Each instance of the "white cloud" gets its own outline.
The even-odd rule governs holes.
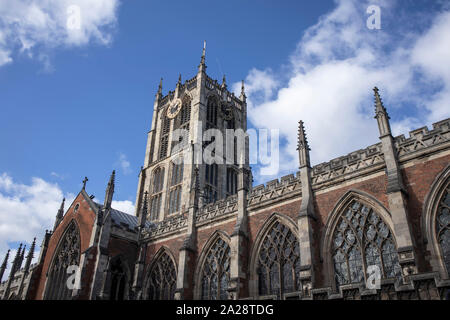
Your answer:
[[[37,246],[35,254],[35,260],[37,259],[39,251],[39,246],[46,229],[52,229],[57,211],[64,196],[63,193],[57,184],[50,183],[38,178],[33,178],[30,185],[15,182],[8,174],[4,173],[0,175],[0,259],[3,259],[9,246],[8,243],[13,243],[22,242],[27,244],[27,248],[29,248],[34,237],[37,236]],[[73,194],[65,194],[69,204],[74,199]],[[15,251],[11,253],[8,267],[10,267]]]
[[[131,215],[135,215],[135,208],[134,203],[128,200],[120,201],[113,200],[111,205],[112,207],[113,208],[123,212],[127,213]]]
[[[130,163],[127,159],[127,156],[123,153],[121,153],[120,152],[118,161],[115,163],[119,165],[122,170],[123,174],[125,174],[126,175],[131,173],[132,171],[130,167]]]
[[[15,248],[11,251],[7,271],[3,278],[5,280],[7,275],[16,251],[16,247],[19,242],[26,244],[28,249],[34,237],[37,237],[34,263],[39,255],[40,245],[46,229],[50,230],[53,229],[56,213],[60,206],[63,197],[67,198],[65,210],[67,210],[69,205],[73,202],[75,195],[70,193],[63,193],[59,185],[55,183],[51,183],[39,178],[33,177],[30,184],[25,184],[15,181],[11,176],[3,172],[0,176],[0,263],[1,263],[9,247],[12,246]],[[134,215],[134,204],[129,200],[121,201],[112,201],[112,207],[121,211]]]
[[[44,71],[51,71],[48,58],[44,51],[59,47],[65,47],[82,46],[94,42],[104,45],[110,44],[112,40],[112,32],[116,24],[119,0],[13,0],[0,0],[0,66],[13,62],[15,54],[25,54],[30,57],[36,57],[44,63]],[[75,7],[76,11],[70,10]]]
[[[312,165],[323,162],[378,142],[378,131],[374,117],[372,88],[378,85],[389,113],[404,114],[391,123],[395,135],[449,116],[450,86],[450,70],[449,66],[450,48],[450,12],[436,13],[431,25],[422,33],[405,29],[410,24],[402,24],[404,17],[394,16],[396,1],[378,1],[382,14],[382,30],[369,30],[366,26],[366,8],[372,3],[353,0],[339,0],[334,10],[320,18],[315,25],[306,30],[295,51],[290,57],[289,65],[282,68],[284,73],[277,74],[269,70],[264,71],[252,69],[246,78],[246,88],[249,104],[249,119],[256,128],[280,129],[280,138],[287,140],[281,151],[280,175],[298,168],[297,141],[297,121],[303,119],[310,144]],[[268,177],[261,177],[256,171],[256,183],[267,181]],[[239,84],[233,85],[236,92]],[[407,110],[402,109],[407,105]]]

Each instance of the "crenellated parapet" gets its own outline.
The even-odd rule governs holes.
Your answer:
[[[449,118],[433,124],[433,129],[429,130],[427,126],[410,131],[408,139],[403,134],[394,138],[398,156],[400,161],[405,160],[411,156],[414,156],[422,151],[427,151],[427,152],[433,148],[437,148],[442,145],[450,141],[450,118]]]
[[[187,225],[187,217],[183,215],[178,215],[166,219],[157,223],[154,223],[149,227],[142,232],[144,238],[153,238],[163,234],[169,234],[174,233],[186,227]]]
[[[385,166],[384,156],[382,150],[382,143],[377,143],[366,148],[355,151],[341,157],[313,166],[312,175],[311,179],[314,189],[320,188],[332,183],[339,182],[344,179],[348,179],[357,174],[358,175],[364,174],[364,171],[371,172],[379,169]],[[432,152],[434,148],[438,149],[450,141],[450,119],[446,119],[433,124],[433,129],[429,130],[426,126],[412,131],[411,130],[408,139],[403,135],[395,137],[395,143],[400,163],[418,155],[423,152]]]
[[[301,188],[300,173],[297,171],[297,175],[291,174],[282,177],[280,180],[276,179],[270,181],[265,184],[259,185],[253,188],[249,191],[248,198],[248,207],[250,210],[256,208],[260,206],[266,205],[274,201],[278,201],[288,199],[294,196],[301,196]]]
[[[349,176],[354,173],[360,174],[363,171],[378,168],[384,166],[384,156],[381,149],[381,143],[376,144],[350,153],[348,155],[336,158],[330,161],[319,164],[313,167],[311,180],[314,187],[319,187],[323,184]]]
[[[224,218],[229,217],[227,216],[237,214],[238,204],[237,199],[237,195],[231,195],[224,199],[219,200],[213,203],[208,204],[202,207],[197,214],[195,224],[196,222],[197,226]]]

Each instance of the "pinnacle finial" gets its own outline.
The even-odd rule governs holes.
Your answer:
[[[25,265],[25,271],[28,272],[31,264],[31,262],[33,258],[35,248],[36,238],[35,236],[34,239],[31,245],[29,252],[27,256],[27,259]]]
[[[306,167],[310,167],[310,159],[309,152],[310,150],[306,136],[304,126],[304,124],[302,120],[299,121],[298,134],[298,145],[297,149],[299,153],[299,160],[300,168]]]
[[[61,215],[61,218],[64,212],[65,200],[65,199],[64,197],[62,201],[62,202],[58,211],[58,216]]]
[[[161,76],[160,81],[158,88],[157,95],[161,95],[162,93],[162,83],[163,79]]]
[[[222,86],[226,86],[226,77],[224,73],[222,81]]]
[[[3,267],[6,268],[6,265],[9,258],[10,250],[9,248],[5,256],[4,260],[2,264],[2,269]]]
[[[373,89],[375,98],[375,111],[377,115],[380,112],[386,113],[387,116],[387,112],[384,106],[381,98],[379,93],[379,89],[375,86]]]
[[[244,80],[242,80],[241,83],[241,91],[240,98],[243,102],[246,98],[245,91],[244,83]]]
[[[298,149],[304,148],[308,150],[310,150],[306,136],[305,130],[304,127],[304,123],[301,119],[299,122],[298,131]]]
[[[204,72],[206,68],[205,60],[206,50],[206,40],[204,40],[204,43],[202,52],[201,61],[199,67],[199,72]]]
[[[105,196],[104,204],[104,208],[107,209],[111,208],[111,205],[114,191],[115,181],[115,170],[113,170],[108,183]]]
[[[383,136],[391,134],[391,130],[389,120],[390,118],[385,107],[384,106],[377,87],[374,87],[373,92],[374,90],[375,102],[375,117],[377,120],[378,126],[379,128],[380,136]]]
[[[182,81],[181,73],[180,72],[178,80],[177,85],[180,85]]]
[[[141,210],[141,213],[139,217],[139,223],[141,228],[144,228],[148,213],[148,191],[145,191]]]
[[[63,218],[64,214],[64,210],[65,198],[63,198],[62,202],[59,209],[58,209],[55,222],[54,229],[52,230],[55,230]]]

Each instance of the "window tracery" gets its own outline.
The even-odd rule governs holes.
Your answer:
[[[399,264],[397,251],[394,239],[391,231],[388,226],[374,210],[358,201],[352,201],[340,217],[335,230],[332,243],[333,249],[333,257],[336,283],[339,285],[362,282],[367,278],[367,267],[374,265],[378,266],[380,270],[382,278],[397,278],[401,277],[401,269]]]
[[[436,233],[442,256],[443,262],[445,266],[448,275],[450,276],[450,179],[449,179],[445,188],[445,190],[439,202],[436,217]]]
[[[258,266],[257,271],[258,275],[259,295],[275,295],[280,299],[284,294],[301,290],[300,271],[300,251],[298,239],[288,227],[278,221],[276,221],[266,235],[262,243],[258,256]]]
[[[148,295],[150,300],[173,300],[175,292],[176,286],[176,273],[175,266],[172,260],[167,253],[163,252],[159,257],[154,264],[150,272],[149,279],[149,286]]]
[[[202,271],[201,282],[201,296],[203,300],[223,300],[228,299],[228,294],[227,290],[230,279],[230,248],[227,242],[225,242],[220,236],[209,250],[206,256]]]
[[[76,223],[72,221],[67,228],[54,256],[52,266],[49,275],[49,282],[46,297],[46,299],[53,300],[67,300],[72,298],[72,290],[68,287],[67,282],[69,275],[67,272],[68,266],[78,266],[80,257],[80,240],[79,231]]]

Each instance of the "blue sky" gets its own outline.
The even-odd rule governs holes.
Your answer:
[[[173,90],[180,72],[184,79],[194,77],[200,58],[203,40],[207,39],[207,73],[221,80],[224,72],[230,83],[242,80],[250,68],[277,68],[287,57],[286,53],[293,50],[302,30],[312,23],[332,5],[331,1],[316,5],[291,1],[282,6],[273,1],[267,1],[256,6],[250,1],[229,1],[215,4],[211,1],[175,2],[126,1],[119,4],[112,42],[106,46],[96,43],[74,48],[39,48],[49,56],[52,71],[46,71],[42,63],[23,54],[14,55],[15,61],[0,68],[0,93],[2,109],[8,116],[0,119],[0,144],[7,153],[0,160],[0,170],[8,173],[16,180],[27,184],[33,176],[58,183],[65,192],[77,192],[85,175],[89,178],[88,191],[102,198],[108,176],[114,168],[118,169],[116,198],[134,201],[139,167],[143,162],[147,132],[150,127],[154,96],[160,77],[164,78],[164,91]],[[130,163],[130,169],[126,175],[117,163],[121,153]]]
[[[296,129],[298,120],[304,119],[312,151],[313,164],[323,162],[378,142],[376,123],[373,119],[373,100],[371,88],[377,84],[391,116],[394,133],[398,134],[449,117],[450,74],[449,1],[406,0],[340,1],[182,1],[52,0],[45,3],[35,0],[0,0],[0,146],[3,151],[0,160],[0,260],[9,246],[13,248],[22,240],[31,243],[33,236],[38,236],[39,244],[45,228],[50,228],[62,197],[72,198],[81,189],[83,176],[88,176],[87,191],[102,201],[108,178],[113,169],[117,169],[116,208],[130,211],[135,200],[138,170],[143,163],[147,132],[150,126],[154,97],[159,81],[163,77],[163,93],[174,89],[179,73],[184,80],[193,77],[199,64],[203,40],[207,40],[207,73],[220,81],[225,72],[229,86],[238,87],[241,79],[245,79],[249,104],[249,119],[252,127],[278,129],[281,137],[280,169],[272,176],[262,176],[255,170],[256,184],[296,171]],[[80,34],[70,34],[66,29],[67,7],[72,4],[80,5],[82,21]],[[368,5],[381,7],[381,29],[369,30],[366,25]]]

